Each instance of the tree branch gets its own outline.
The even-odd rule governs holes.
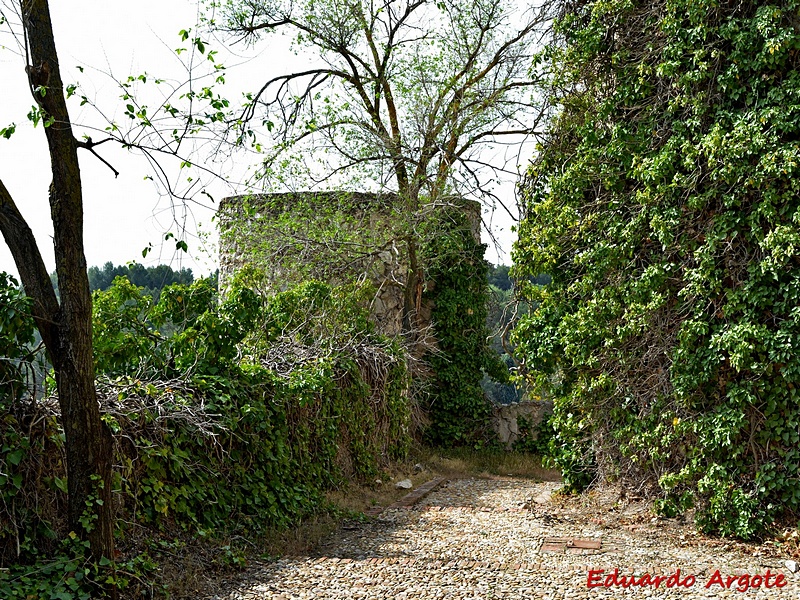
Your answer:
[[[84,142],[76,140],[77,147],[87,149],[96,157],[107,166],[110,168],[115,175],[115,179],[119,176],[119,172],[107,161],[94,150],[94,147],[108,141],[117,141],[112,138],[107,138],[99,142],[93,142],[91,137],[87,137],[86,141]]]
[[[12,197],[0,179],[0,231],[12,254],[26,294],[33,300],[32,314],[49,353],[54,347],[58,331],[57,326],[59,310],[59,304],[51,281],[32,231],[18,209]]]

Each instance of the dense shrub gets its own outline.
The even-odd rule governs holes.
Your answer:
[[[525,217],[516,246],[517,280],[545,271],[553,277],[546,289],[523,284],[523,292],[539,306],[517,328],[515,340],[532,382],[554,394],[556,439],[551,443],[568,484],[579,489],[597,478],[620,478],[636,489],[649,490],[664,514],[675,514],[695,505],[701,527],[721,534],[751,537],[782,515],[800,513],[800,404],[797,399],[800,377],[800,151],[800,34],[796,21],[798,2],[786,0],[766,2],[579,0],[562,3],[555,38],[543,56],[551,65],[555,113],[548,136],[531,166],[525,188]]]
[[[320,508],[321,493],[350,479],[372,478],[387,459],[404,457],[409,445],[406,361],[394,344],[373,333],[357,296],[358,290],[335,289],[315,281],[265,299],[245,288],[234,288],[220,303],[213,288],[203,280],[164,289],[157,304],[122,277],[107,290],[94,293],[94,335],[101,412],[115,439],[114,495],[121,532],[132,522],[151,527],[177,526],[211,535],[246,531],[251,536],[266,529],[285,526]],[[56,577],[80,557],[80,548],[63,550],[61,540],[70,538],[62,520],[66,489],[57,403],[53,397],[27,402],[15,416],[3,410],[0,433],[1,484],[0,557],[3,566],[14,564],[13,585],[0,577],[0,590],[11,597],[26,578],[24,565],[47,565]],[[28,325],[14,339],[28,340]],[[6,323],[2,340],[13,341]],[[332,333],[329,337],[318,337],[322,329]]]
[[[30,312],[30,301],[21,290],[16,280],[4,272],[0,272],[0,407],[7,411],[22,396],[26,385],[25,363],[30,361],[35,327]]]

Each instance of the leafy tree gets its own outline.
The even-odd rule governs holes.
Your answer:
[[[479,384],[487,358],[484,307],[487,293],[485,263],[474,258],[473,249],[465,250],[468,260],[463,264],[432,264],[429,249],[437,245],[437,237],[449,237],[448,228],[434,227],[444,209],[462,204],[458,197],[475,197],[486,203],[499,202],[492,188],[499,178],[516,175],[516,165],[507,157],[535,132],[541,112],[531,93],[539,75],[532,74],[533,48],[548,19],[546,8],[519,10],[504,0],[393,0],[381,3],[329,0],[225,0],[207,2],[210,26],[254,44],[271,32],[291,36],[296,47],[310,52],[316,62],[308,68],[290,71],[267,80],[253,93],[226,133],[230,141],[261,153],[256,179],[270,191],[334,188],[378,192],[373,211],[366,210],[367,218],[385,213],[379,204],[391,199],[389,229],[365,234],[378,242],[365,248],[364,239],[350,240],[342,227],[322,243],[309,244],[306,235],[286,243],[328,256],[338,239],[348,255],[385,251],[401,256],[400,266],[390,279],[402,288],[402,331],[413,354],[425,353],[425,332],[420,318],[427,281],[440,286],[456,278],[474,316],[460,330],[443,305],[433,317],[433,331],[446,353],[428,361],[461,367],[436,370],[443,405],[434,406],[443,419],[430,433],[438,440],[470,442],[464,427],[444,423],[454,414],[466,415],[467,427],[484,422],[488,406]],[[319,215],[312,219],[296,219],[302,234],[307,221],[319,221]],[[474,353],[470,360],[456,354],[465,348]],[[445,382],[445,370],[456,377]]]
[[[527,219],[521,224],[514,254],[517,279],[543,272],[552,274],[552,283],[543,290],[525,281],[521,289],[538,307],[519,324],[514,337],[531,380],[554,394],[557,460],[568,484],[579,488],[598,478],[620,478],[658,498],[657,507],[667,515],[695,506],[703,529],[751,538],[781,514],[800,512],[800,409],[797,400],[800,360],[799,266],[800,164],[800,37],[796,18],[800,4],[793,0],[685,3],[668,0],[594,2],[581,0],[562,3],[554,41],[547,50],[556,110],[548,138],[530,168],[525,188]]]
[[[47,0],[6,0],[0,7],[0,24],[8,28],[24,51],[25,69],[35,105],[28,116],[35,126],[41,124],[47,141],[52,177],[49,193],[59,295],[48,275],[33,233],[20,212],[12,194],[0,179],[0,231],[12,254],[26,294],[31,300],[31,311],[54,370],[64,433],[68,481],[68,519],[71,530],[88,541],[94,558],[113,557],[113,525],[111,491],[111,435],[100,419],[94,377],[91,316],[92,308],[83,244],[83,190],[77,155],[79,148],[88,150],[116,172],[94,149],[107,141],[115,141],[127,148],[139,148],[152,162],[160,155],[173,157],[183,165],[192,164],[187,156],[181,156],[181,146],[205,121],[199,118],[194,127],[183,127],[164,137],[155,126],[162,114],[177,118],[185,115],[183,108],[165,102],[150,112],[133,94],[132,82],[147,79],[144,75],[120,83],[132,129],[126,130],[110,119],[104,131],[108,137],[96,142],[86,134],[80,141],[76,138],[67,108],[67,98],[73,96],[84,104],[93,104],[86,96],[80,96],[76,85],[65,86],[61,75]],[[174,92],[175,104],[186,103],[189,111],[200,110],[219,101],[213,94],[204,96],[192,91],[180,95],[178,85]],[[0,130],[0,136],[8,140],[15,132],[13,124]],[[201,55],[206,51],[201,39],[195,38],[192,45]],[[180,239],[175,246],[185,251],[186,243]],[[166,171],[161,168],[156,170],[166,182]],[[191,76],[191,60],[187,67]]]
[[[510,267],[506,265],[493,265],[489,264],[488,280],[489,284],[503,291],[507,291],[511,289],[512,283],[509,275]]]
[[[229,131],[234,141],[264,153],[258,176],[266,186],[296,189],[302,185],[389,189],[397,193],[398,222],[405,225],[395,233],[396,246],[405,246],[408,263],[405,278],[405,329],[410,335],[415,331],[416,315],[424,289],[424,266],[420,257],[421,225],[430,213],[425,206],[447,204],[449,194],[474,195],[482,199],[492,198],[491,184],[506,169],[507,161],[494,159],[485,150],[508,144],[517,145],[535,131],[540,112],[530,93],[535,80],[530,74],[533,46],[547,16],[545,10],[518,12],[502,0],[456,1],[405,0],[376,3],[340,1],[225,0],[208,2],[207,16],[211,27],[252,43],[269,33],[289,34],[298,48],[309,49],[317,58],[317,65],[270,78],[248,97],[248,102]]]
[[[127,265],[114,266],[112,262],[106,262],[102,268],[94,266],[88,269],[89,286],[91,291],[108,289],[117,277],[126,277],[133,285],[144,288],[147,294],[153,297],[153,302],[157,302],[162,288],[175,284],[190,284],[195,280],[190,268],[181,268],[178,272],[167,265],[160,265],[145,267],[138,263]]]

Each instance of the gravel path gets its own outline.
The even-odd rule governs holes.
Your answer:
[[[341,529],[311,556],[289,557],[253,566],[229,593],[214,600],[269,599],[421,599],[640,598],[800,598],[800,573],[792,573],[781,558],[761,547],[704,538],[687,526],[653,519],[643,511],[559,503],[549,497],[558,484],[499,478],[453,480],[442,485],[412,507],[389,508],[370,521]],[[635,585],[624,587],[635,575]]]

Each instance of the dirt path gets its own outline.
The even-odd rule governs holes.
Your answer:
[[[461,479],[445,482],[413,506],[390,508],[365,522],[347,524],[308,556],[287,557],[253,566],[218,599],[382,599],[386,598],[439,599],[622,598],[800,598],[800,573],[791,573],[783,559],[769,547],[727,542],[698,536],[688,524],[652,519],[644,506],[630,505],[623,509],[607,498],[560,499],[549,495],[559,484],[510,478]],[[625,587],[633,574],[635,585]]]

